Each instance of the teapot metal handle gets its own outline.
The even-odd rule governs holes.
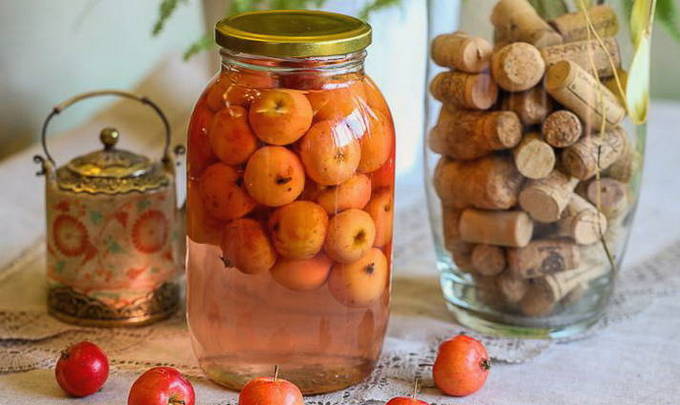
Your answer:
[[[147,97],[119,90],[98,90],[80,94],[72,97],[55,106],[45,120],[42,128],[41,141],[44,152],[47,158],[52,165],[56,167],[55,162],[48,150],[46,139],[47,128],[52,118],[60,113],[70,106],[85,99],[102,96],[117,96],[138,101],[149,106],[155,111],[162,121],[165,129],[165,144],[163,150],[162,162],[166,162],[170,159],[168,154],[171,137],[170,126],[166,116],[158,106]]]

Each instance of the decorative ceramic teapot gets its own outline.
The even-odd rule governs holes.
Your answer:
[[[180,216],[176,204],[174,159],[169,155],[170,129],[167,119],[157,105],[147,98],[116,90],[105,90],[78,95],[56,106],[45,121],[42,132],[42,141],[45,157],[35,156],[34,160],[43,165],[40,173],[46,176],[46,190],[48,311],[62,321],[83,325],[113,326],[146,324],[170,316],[178,307],[180,293],[177,279],[181,256]],[[46,133],[50,119],[78,101],[103,95],[113,95],[136,100],[152,108],[160,117],[165,127],[165,144],[161,161],[155,161],[132,152],[116,148],[119,134],[115,128],[104,128],[99,135],[104,149],[77,157],[58,169],[46,146]],[[177,147],[175,152],[180,154],[183,148]]]

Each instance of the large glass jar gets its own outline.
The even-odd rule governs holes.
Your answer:
[[[478,0],[466,2],[429,0],[429,55],[425,170],[430,212],[443,293],[450,309],[462,324],[488,333],[532,337],[564,337],[584,330],[599,319],[611,294],[614,280],[623,256],[637,202],[645,137],[644,115],[647,101],[643,93],[650,79],[643,66],[650,30],[627,31],[629,18],[619,3],[551,0]],[[652,10],[637,7],[644,15],[642,25],[651,21]]]
[[[371,372],[379,356],[387,325],[391,270],[395,140],[391,114],[381,94],[363,70],[365,51],[370,42],[371,27],[357,19],[334,13],[306,11],[271,11],[242,14],[223,20],[216,25],[216,39],[221,48],[222,68],[197,101],[188,133],[188,319],[194,350],[208,378],[231,389],[239,389],[251,378],[269,375],[277,365],[281,376],[297,384],[304,393],[330,392],[357,383]]]

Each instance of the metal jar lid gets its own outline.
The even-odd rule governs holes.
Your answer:
[[[244,13],[225,18],[217,23],[215,27],[216,42],[223,47],[238,52],[271,57],[305,57],[343,55],[363,50],[370,45],[372,34],[371,26],[360,19],[338,13],[304,10],[272,10]]]

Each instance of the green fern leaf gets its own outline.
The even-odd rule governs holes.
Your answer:
[[[214,41],[212,37],[213,36],[205,35],[197,40],[189,46],[189,48],[184,52],[183,57],[185,61],[189,59],[196,54],[206,50],[212,49],[214,45]]]
[[[158,18],[153,27],[152,31],[152,35],[155,36],[159,35],[163,29],[165,24],[170,18],[177,8],[180,2],[186,2],[186,0],[162,0],[159,6],[159,14]]]

